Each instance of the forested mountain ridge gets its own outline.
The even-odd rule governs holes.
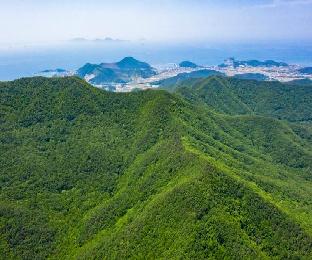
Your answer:
[[[281,86],[271,89],[271,85],[257,87],[256,82],[214,77],[209,79],[187,81],[170,93],[163,90],[151,90],[134,93],[113,93],[94,88],[79,78],[49,79],[41,78],[30,78],[0,84],[1,131],[0,136],[1,153],[0,186],[0,256],[5,259],[120,259],[133,258],[137,259],[182,258],[189,259],[222,258],[253,258],[257,259],[284,258],[297,258],[308,259],[312,257],[312,189],[312,128],[307,115],[311,108],[309,89],[302,88],[283,90]],[[275,102],[282,104],[288,100],[291,105],[285,105],[276,114],[270,94],[275,93]],[[296,101],[301,102],[295,110],[291,111]]]
[[[311,122],[312,118],[312,89],[310,85],[285,84],[278,82],[248,80],[244,80],[233,78],[213,76],[208,78],[194,79],[164,88],[172,92],[178,93],[191,102],[205,104],[217,111],[233,115],[246,114],[251,114],[267,116],[294,122]]]

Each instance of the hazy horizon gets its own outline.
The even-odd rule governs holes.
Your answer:
[[[252,42],[259,41],[312,42],[312,21],[311,17],[312,9],[312,0],[258,0],[252,1],[240,0],[235,2],[227,0],[222,1],[184,0],[155,1],[123,0],[109,1],[91,0],[87,1],[77,0],[57,0],[50,2],[35,0],[10,0],[1,4],[0,14],[2,18],[0,24],[0,46],[4,49],[13,49],[25,46],[62,44],[74,38],[82,38],[93,39],[110,37],[114,39],[119,39],[137,42],[143,40],[154,42],[183,43],[188,42]]]
[[[253,1],[241,0],[235,1],[225,0],[221,1],[213,0],[162,0],[158,1],[140,0],[119,0],[111,1],[89,0],[57,0],[48,2],[36,0],[13,0],[2,2],[0,12],[0,80],[9,80],[25,76],[31,76],[41,70],[57,68],[75,69],[87,62],[95,63],[116,61],[125,56],[132,56],[152,64],[157,64],[190,60],[203,65],[217,65],[230,55],[240,59],[270,59],[304,65],[312,65],[312,0],[257,0]]]

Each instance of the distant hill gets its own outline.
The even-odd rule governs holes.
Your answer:
[[[176,86],[176,84],[178,84],[187,79],[198,78],[203,78],[211,76],[216,76],[216,75],[220,76],[224,76],[226,75],[222,73],[214,70],[202,69],[204,70],[199,70],[188,73],[181,73],[176,76],[169,78],[156,82],[154,82],[155,85],[159,85],[162,88],[168,88],[171,86]]]
[[[116,64],[118,68],[126,70],[150,70],[151,68],[151,67],[148,63],[142,62],[133,58],[134,57],[125,57],[125,58],[118,62]],[[110,64],[100,64],[103,66],[107,65],[106,66],[110,67]]]
[[[302,68],[298,70],[300,73],[307,74],[312,74],[312,67],[305,67],[303,68]]]
[[[221,67],[226,67],[230,66],[235,68],[241,66],[261,67],[284,67],[288,66],[288,64],[284,62],[279,62],[272,60],[261,61],[257,60],[253,60],[241,61],[237,60],[234,58],[230,58],[226,60],[225,60],[223,64],[219,65]]]
[[[58,68],[56,69],[49,69],[41,71],[42,73],[55,72],[59,73],[66,72],[66,70],[64,69]]]
[[[284,67],[288,66],[288,64],[284,62],[279,62],[272,60],[261,61],[255,60],[251,60],[244,62],[245,61],[241,62],[244,64],[244,63],[250,66],[257,67],[261,66],[270,67],[274,67],[272,66],[279,67]]]
[[[263,81],[268,79],[269,78],[265,75],[260,73],[245,73],[241,74],[237,74],[233,77],[240,79],[253,80]]]
[[[88,79],[89,82],[93,84],[121,83],[126,83],[132,80],[137,77],[146,78],[150,77],[156,74],[155,69],[151,67],[148,63],[142,62],[137,60],[132,57],[127,57],[116,63],[110,63],[92,64],[88,63],[83,66],[77,70],[78,76]]]
[[[182,61],[179,65],[179,67],[188,68],[195,68],[199,67],[198,65],[190,61]]]

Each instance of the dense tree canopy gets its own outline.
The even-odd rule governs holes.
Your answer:
[[[131,93],[112,93],[97,89],[76,77],[47,79],[38,77],[0,83],[0,258],[5,259],[171,259],[242,259],[312,259],[312,140],[312,89],[307,86],[299,86],[216,77],[205,79],[189,80],[170,89],[172,93],[162,90],[150,90]]]

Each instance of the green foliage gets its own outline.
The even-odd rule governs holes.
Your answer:
[[[78,78],[29,78],[0,84],[0,252],[0,259],[208,259],[308,259],[312,258],[312,163],[311,90],[303,86],[284,85],[279,83],[261,82],[214,77],[206,79],[184,81],[172,94],[162,90],[151,90],[128,93],[113,93],[94,88]]]
[[[250,114],[266,116],[295,122],[304,121],[311,121],[312,117],[312,88],[308,85],[299,85],[283,84],[279,82],[260,82],[252,80],[242,80],[234,78],[216,77],[183,82],[182,84],[175,86],[176,91],[192,102],[202,102],[219,112],[235,115],[242,114]]]

